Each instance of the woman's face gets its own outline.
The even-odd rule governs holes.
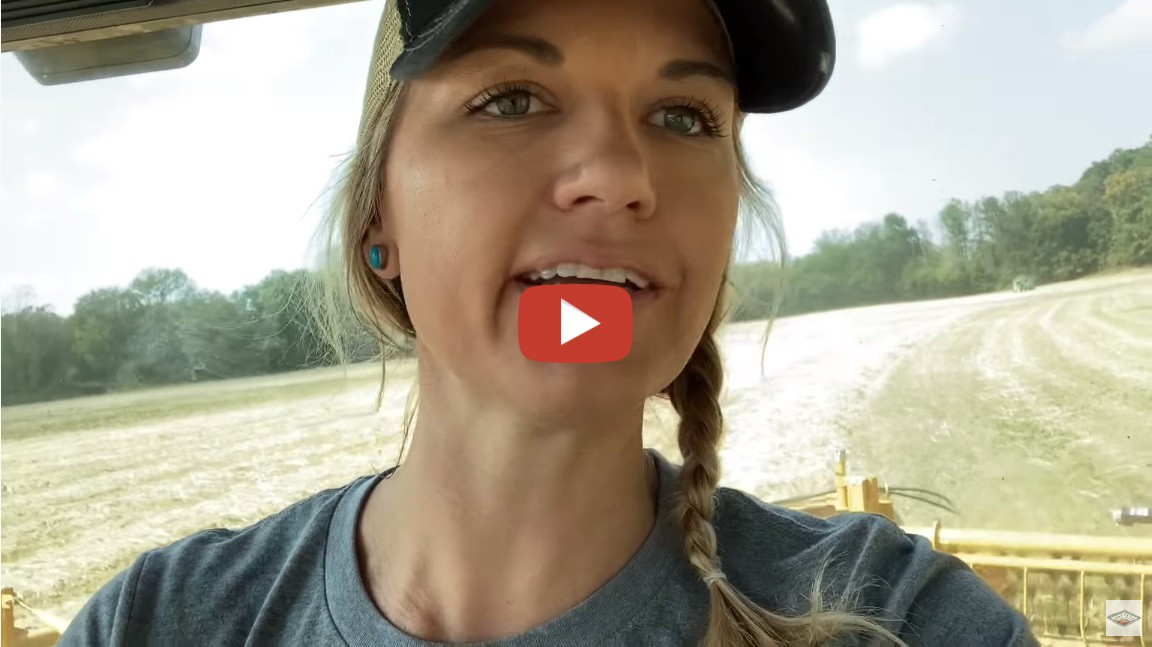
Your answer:
[[[734,145],[735,95],[726,39],[705,0],[498,0],[435,69],[411,84],[397,121],[384,173],[383,236],[397,257],[408,309],[418,335],[421,370],[542,415],[588,414],[590,408],[634,406],[667,386],[685,365],[711,316],[731,247],[739,195],[739,170]],[[523,358],[518,341],[518,301],[526,286],[520,277],[564,262],[638,270],[654,285],[633,295],[634,337],[630,356],[609,364],[541,364]]]

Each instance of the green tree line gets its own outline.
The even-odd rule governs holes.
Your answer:
[[[283,372],[331,364],[334,356],[318,333],[310,309],[317,276],[309,270],[274,271],[257,284],[243,288],[230,295],[199,289],[181,269],[147,268],[125,288],[112,287],[93,290],[78,299],[70,316],[61,317],[45,306],[24,306],[2,315],[0,395],[4,406],[8,405],[152,386]],[[363,342],[354,348],[350,358],[356,362],[376,357],[381,350],[365,332]]]
[[[1016,278],[1026,277],[1036,284],[1076,279],[1089,274],[1121,268],[1152,265],[1152,138],[1140,148],[1115,150],[1107,159],[1093,163],[1073,186],[1054,186],[1042,192],[1010,192],[1000,197],[986,197],[970,202],[953,199],[931,220],[919,220],[914,224],[901,214],[891,213],[849,231],[827,231],[818,238],[810,253],[786,263],[783,270],[763,263],[735,267],[731,281],[739,294],[735,319],[760,319],[771,315],[775,303],[782,315],[913,300],[960,296],[1009,288]]]
[[[1004,288],[1024,274],[1038,283],[1073,279],[1112,268],[1152,265],[1152,139],[1140,148],[1116,150],[1108,159],[1091,165],[1076,184],[1028,194],[1014,193],[967,202],[952,199],[931,222],[911,223],[895,212],[850,231],[829,231],[820,236],[811,252],[780,267],[763,264],[737,265],[731,277],[738,294],[736,319],[759,319],[771,315],[776,302],[782,315],[909,300],[965,295]],[[311,270],[274,271],[258,283],[228,295],[201,289],[180,269],[145,269],[128,286],[97,289],[78,298],[71,316],[60,316],[45,306],[24,304],[3,315],[0,324],[0,404],[9,405],[152,386],[282,372],[332,364],[335,358],[316,331],[309,309],[316,276]],[[366,333],[350,352],[353,361],[377,358],[381,350]]]

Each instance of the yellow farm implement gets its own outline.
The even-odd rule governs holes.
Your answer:
[[[1147,645],[1152,634],[1148,611],[1152,605],[1152,538],[1105,537],[943,528],[938,521],[928,528],[903,526],[906,532],[929,538],[936,550],[951,554],[966,562],[1001,596],[1026,616],[1034,633],[1046,647],[1114,645]],[[900,523],[889,489],[880,485],[877,478],[848,478],[844,451],[836,456],[834,490],[810,497],[800,497],[779,503],[822,517],[853,511],[880,514]],[[1143,631],[1140,637],[1107,637],[1104,603],[1108,600],[1138,600]],[[946,507],[947,501],[932,501],[933,492],[908,488],[900,494]]]
[[[67,624],[48,614],[37,611],[26,605],[20,597],[10,588],[4,587],[0,593],[2,600],[2,621],[0,621],[0,647],[49,647],[57,643]],[[20,607],[44,626],[32,629],[16,626],[16,607]]]
[[[1152,538],[1128,538],[1066,535],[943,528],[938,522],[927,528],[902,526],[907,532],[929,538],[936,550],[951,554],[966,562],[1001,596],[1026,616],[1035,634],[1046,647],[1147,645],[1150,632],[1149,610],[1152,605]],[[835,488],[825,493],[777,502],[823,518],[852,511],[880,514],[901,523],[891,497],[895,493],[948,508],[947,500],[927,490],[886,488],[875,478],[848,478],[844,452],[838,453],[834,470]],[[27,606],[9,587],[3,591],[3,619],[1,647],[47,647],[56,643],[67,624]],[[1113,637],[1106,635],[1105,604],[1106,600],[1139,600],[1143,636]],[[32,630],[15,626],[15,608],[20,607],[43,627]]]

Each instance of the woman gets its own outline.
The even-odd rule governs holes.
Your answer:
[[[741,156],[737,137],[744,113],[790,110],[821,92],[833,64],[831,23],[822,0],[499,0],[399,0],[386,8],[370,74],[359,145],[343,176],[332,225],[342,267],[336,292],[383,336],[399,330],[416,338],[420,403],[409,453],[400,468],[313,496],[246,530],[209,530],[145,555],[100,591],[76,619],[62,644],[411,645],[490,642],[507,645],[795,645],[875,642],[914,645],[1035,645],[1023,619],[963,565],[877,515],[851,515],[826,521],[763,504],[748,495],[717,487],[722,367],[714,334],[723,313],[723,290],[741,204],[775,227]],[[526,289],[589,271],[611,284],[626,279],[635,332],[626,358],[608,363],[534,363],[520,354],[518,308]],[[644,402],[663,393],[680,413],[681,468],[641,446]],[[344,317],[338,310],[327,320],[336,338]]]

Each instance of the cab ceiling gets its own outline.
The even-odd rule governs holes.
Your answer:
[[[357,0],[0,0],[0,22],[2,29],[2,52],[16,51],[98,40],[224,20],[341,4]]]

